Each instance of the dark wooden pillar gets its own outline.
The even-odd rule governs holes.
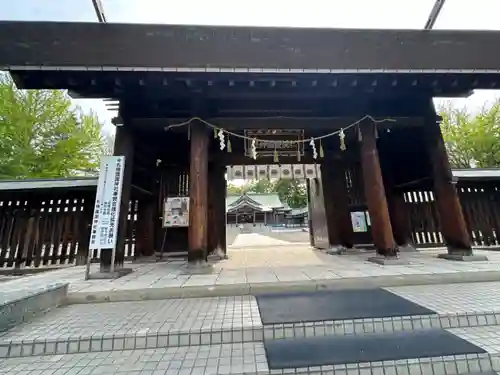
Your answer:
[[[322,177],[324,181],[323,190],[329,235],[334,232],[334,238],[337,242],[335,243],[331,242],[331,246],[340,245],[346,248],[353,248],[353,231],[349,207],[349,197],[347,187],[345,172],[345,167],[339,155],[335,155],[325,160],[321,167]],[[335,228],[330,228],[332,226]]]
[[[188,261],[195,263],[206,261],[207,253],[207,230],[208,208],[208,152],[209,140],[207,130],[201,123],[193,123],[191,127],[190,156],[189,186],[190,206],[189,228],[188,235]]]
[[[216,236],[215,249],[220,249],[225,254],[227,253],[226,234],[226,195],[227,183],[225,177],[226,169],[224,165],[217,165],[215,169],[214,184],[214,188],[213,190],[215,194],[214,203],[214,217]]]
[[[378,254],[389,256],[396,256],[397,250],[393,235],[381,170],[377,147],[376,132],[376,125],[371,122],[366,122],[361,125],[361,159],[363,179],[365,195],[371,222],[373,240]]]
[[[152,256],[155,254],[154,241],[154,233],[155,217],[156,201],[152,198],[148,199],[139,200],[136,227],[135,257],[137,258],[145,256],[146,257]]]
[[[387,191],[387,197],[394,238],[397,244],[400,249],[405,248],[409,250],[414,248],[413,242],[411,236],[411,228],[404,198],[404,192],[393,188],[389,191]]]
[[[326,222],[328,237],[330,247],[337,247],[341,246],[340,241],[336,209],[333,199],[335,187],[334,177],[332,171],[332,165],[325,161],[321,165],[321,175],[323,190],[323,196]]]
[[[209,177],[208,198],[209,202],[208,223],[208,253],[213,253],[214,255],[223,256],[226,252],[226,207],[225,202],[226,194],[225,165],[214,164],[209,167]]]
[[[436,203],[439,215],[442,234],[448,249],[448,254],[460,257],[472,255],[470,235],[469,234],[457,191],[453,182],[452,173],[440,127],[436,117],[431,117],[426,125],[426,132],[428,143]]]
[[[115,259],[115,268],[123,267],[125,255],[125,247],[126,233],[131,193],[132,178],[134,155],[134,139],[130,128],[125,125],[116,127],[114,150],[114,156],[125,156],[125,161],[122,190],[118,223],[117,239]],[[100,264],[101,272],[109,272],[111,264],[111,249],[101,249]]]
[[[308,228],[310,244],[311,247],[315,247],[315,239],[313,229],[313,204],[312,200],[313,198],[311,194],[311,186],[312,180],[310,179],[306,179],[306,190],[308,206]]]

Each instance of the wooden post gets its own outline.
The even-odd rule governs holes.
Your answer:
[[[325,210],[332,209],[333,224],[337,233],[337,240],[340,245],[346,248],[353,248],[353,231],[349,208],[349,197],[347,187],[345,172],[345,168],[339,155],[335,155],[331,158],[328,158],[322,166],[322,176],[325,176],[324,181],[329,185],[327,190],[323,184],[323,191],[325,202]],[[327,220],[330,221],[329,215],[327,210]],[[327,224],[329,228],[331,224]],[[332,206],[331,209],[327,206]]]
[[[154,240],[155,208],[156,201],[153,198],[140,200],[138,206],[136,229],[135,258],[144,257],[149,257],[155,255]]]
[[[397,250],[393,235],[392,229],[383,181],[376,141],[376,125],[371,122],[365,122],[360,126],[361,134],[361,159],[364,188],[372,229],[373,240],[378,254],[386,256],[397,256]]]
[[[387,197],[394,238],[397,244],[400,249],[405,248],[408,250],[415,250],[411,236],[411,231],[408,214],[406,208],[406,204],[403,191],[394,188],[387,192]]]
[[[207,253],[207,230],[208,208],[208,154],[209,138],[205,127],[199,123],[193,123],[191,127],[190,160],[189,183],[190,208],[188,238],[188,261],[191,263],[197,263],[206,261]]]
[[[333,195],[334,197],[335,184],[331,166],[324,163],[321,166],[321,175],[323,191],[323,195],[325,211],[325,215],[329,244],[333,248],[341,246],[340,242],[337,218],[336,208],[334,204]]]
[[[215,182],[214,190],[216,197],[214,203],[214,217],[216,225],[217,239],[215,244],[215,248],[222,250],[223,254],[227,254],[226,231],[226,195],[227,183],[225,177],[225,173],[226,169],[224,165],[220,165],[216,168],[214,184]]]
[[[306,179],[306,191],[308,206],[308,228],[310,245],[311,247],[315,247],[315,239],[313,229],[313,223],[312,219],[313,215],[313,205],[311,193],[311,179]]]
[[[134,140],[130,129],[125,124],[116,128],[114,151],[114,156],[125,156],[125,162],[123,179],[122,192],[118,222],[117,240],[115,258],[115,269],[123,267],[125,252],[126,228],[128,219],[131,190],[133,166],[134,150]],[[100,255],[100,272],[109,272],[111,264],[111,249],[102,249]]]
[[[471,241],[457,191],[454,185],[450,165],[440,127],[436,117],[432,116],[426,126],[426,130],[433,181],[436,204],[439,215],[442,234],[448,249],[448,254],[439,256],[448,259],[464,260],[467,257],[472,256]]]

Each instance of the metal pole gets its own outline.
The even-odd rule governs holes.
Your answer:
[[[426,23],[424,27],[425,30],[432,30],[445,2],[445,0],[436,0]]]
[[[102,23],[107,23],[103,7],[101,1],[102,0],[92,0],[95,12],[99,22]]]

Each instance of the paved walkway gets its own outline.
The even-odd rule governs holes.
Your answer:
[[[291,242],[286,241],[269,237],[265,235],[254,233],[247,234],[239,234],[233,242],[230,247],[234,248],[249,247],[267,247],[279,245],[291,245]]]
[[[490,261],[478,262],[455,262],[435,258],[443,250],[436,250],[402,254],[401,257],[409,261],[407,265],[380,266],[367,261],[373,253],[341,256],[333,256],[301,246],[277,246],[270,249],[252,248],[230,252],[230,259],[216,263],[211,274],[191,274],[185,270],[183,261],[173,261],[165,263],[143,264],[129,264],[135,272],[116,280],[94,280],[84,281],[85,267],[73,267],[3,282],[1,290],[8,291],[61,282],[69,282],[70,301],[91,301],[156,299],[187,296],[194,297],[250,294],[265,291],[298,289],[299,290],[314,290],[328,288],[335,288],[377,286],[392,286],[500,280],[500,253],[476,251],[488,256]],[[97,270],[97,264],[92,269]]]

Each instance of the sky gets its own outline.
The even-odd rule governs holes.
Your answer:
[[[435,0],[313,0],[301,1],[265,0],[181,0],[102,0],[107,22],[136,23],[268,26],[354,28],[412,29],[421,29],[424,25]],[[97,22],[91,0],[0,0],[0,20],[70,21]],[[500,13],[500,0],[447,0],[435,25],[434,29],[463,29],[500,30],[500,23],[497,18]],[[467,99],[453,99],[453,105],[460,107],[466,106],[473,111],[486,105],[500,95],[499,91],[478,90]],[[111,132],[115,131],[110,119],[117,114],[107,111],[101,100],[82,99],[73,101],[85,111],[94,110],[104,124],[105,131]]]

